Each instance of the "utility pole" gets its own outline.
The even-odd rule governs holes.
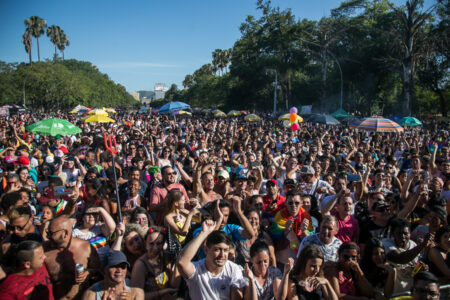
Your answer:
[[[275,69],[267,69],[266,72],[269,71],[274,71],[275,73],[275,81],[273,82],[274,90],[273,110],[273,118],[276,118],[276,113],[277,93],[278,86],[277,79],[277,70]]]

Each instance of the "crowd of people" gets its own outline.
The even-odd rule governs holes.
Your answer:
[[[258,122],[247,122],[241,117],[217,119],[203,115],[188,117],[131,113],[115,115],[116,123],[84,123],[76,116],[58,111],[52,116],[69,120],[83,130],[77,135],[49,136],[29,133],[26,126],[39,120],[49,118],[51,114],[30,114],[14,115],[0,120],[0,238],[1,244],[0,299],[369,299],[387,299],[410,291],[412,299],[446,299],[448,293],[439,288],[450,283],[450,228],[447,221],[450,208],[450,164],[448,124],[431,123],[423,127],[407,128],[401,133],[380,133],[357,130],[344,125],[300,124],[300,129],[295,131],[285,127],[281,121],[266,118]],[[115,138],[117,154],[112,153],[105,147],[105,134]]]

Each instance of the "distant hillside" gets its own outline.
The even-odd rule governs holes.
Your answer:
[[[111,106],[116,107],[120,106],[127,107],[133,106],[139,104],[126,90],[122,85],[114,83],[107,75],[100,72],[97,67],[88,62],[71,59],[72,60],[64,60],[40,62],[35,62],[31,65],[23,63],[21,64],[0,62],[0,103],[14,103],[22,105],[25,96],[25,103],[27,107],[53,109],[61,108],[62,109],[69,108],[79,104],[87,106],[106,107]]]

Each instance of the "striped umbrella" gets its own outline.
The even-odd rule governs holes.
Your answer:
[[[371,117],[369,118],[365,118],[362,120],[358,121],[354,121],[349,124],[351,128],[356,128],[362,130],[372,131],[377,132],[403,132],[403,128],[397,123],[391,120],[385,118],[379,117]]]

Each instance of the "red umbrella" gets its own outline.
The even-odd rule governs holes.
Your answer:
[[[350,127],[359,129],[364,130],[378,132],[403,132],[403,128],[397,123],[391,120],[381,117],[369,117],[371,118],[366,118],[362,120],[360,120],[354,121],[350,123]]]

